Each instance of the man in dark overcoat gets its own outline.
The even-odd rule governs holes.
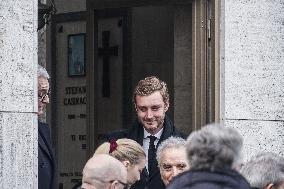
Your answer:
[[[50,129],[48,125],[48,124],[39,121],[38,124],[38,189],[54,189],[55,187],[55,163],[53,151],[50,134]],[[41,66],[39,64],[38,69],[38,115],[39,117],[43,115],[44,114],[44,110],[46,106],[49,102],[49,97],[50,93],[49,86],[49,75],[45,69]]]
[[[138,142],[143,148],[146,154],[148,162],[146,165],[146,167],[141,174],[141,179],[132,186],[131,189],[164,189],[165,187],[161,179],[161,176],[158,168],[158,164],[156,158],[156,150],[160,143],[165,140],[171,136],[175,136],[184,137],[174,126],[171,120],[166,114],[169,107],[169,96],[167,87],[166,83],[162,81],[155,76],[151,76],[139,81],[133,92],[133,101],[137,115],[137,118],[130,129],[123,132],[119,132],[113,133],[108,136],[111,138],[129,138],[134,140]]]

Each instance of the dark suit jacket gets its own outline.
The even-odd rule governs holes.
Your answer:
[[[135,183],[131,188],[132,189],[164,189],[165,187],[161,179],[161,177],[157,164],[157,160],[156,162],[153,162],[156,164],[156,168],[151,175],[151,177],[150,178],[147,172],[145,167],[141,175],[141,180]],[[117,132],[114,132],[106,136],[108,138],[106,139],[117,138],[115,139],[122,138],[127,138],[132,139],[136,141],[142,146],[143,144],[144,133],[143,126],[136,120],[133,125],[131,129]],[[175,136],[185,138],[185,136],[176,129],[171,121],[168,116],[165,116],[164,125],[164,129],[160,139],[158,142],[157,146],[163,141],[170,137],[171,136]]]
[[[55,187],[55,163],[52,146],[50,135],[50,131],[48,125],[44,123],[40,122],[38,122],[38,189],[54,189]]]

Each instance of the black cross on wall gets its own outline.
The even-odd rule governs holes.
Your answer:
[[[103,31],[102,33],[102,37],[103,47],[101,48],[99,48],[99,56],[103,58],[103,76],[102,80],[103,84],[102,87],[102,91],[103,97],[110,97],[110,57],[113,56],[118,56],[118,46],[112,46],[111,48],[109,43],[110,37],[110,31]]]

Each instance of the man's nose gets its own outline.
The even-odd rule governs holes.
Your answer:
[[[173,177],[177,176],[181,171],[174,166],[172,172]]]
[[[147,110],[147,115],[146,113],[147,118],[152,118],[153,117],[153,113],[152,110]]]
[[[47,94],[42,101],[44,103],[48,104],[49,102],[49,96]]]

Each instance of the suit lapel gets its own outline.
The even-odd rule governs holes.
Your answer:
[[[163,130],[163,132],[159,141],[157,145],[158,146],[159,146],[161,142],[162,142],[168,138],[173,134],[173,126],[167,115],[166,114],[165,118]]]

